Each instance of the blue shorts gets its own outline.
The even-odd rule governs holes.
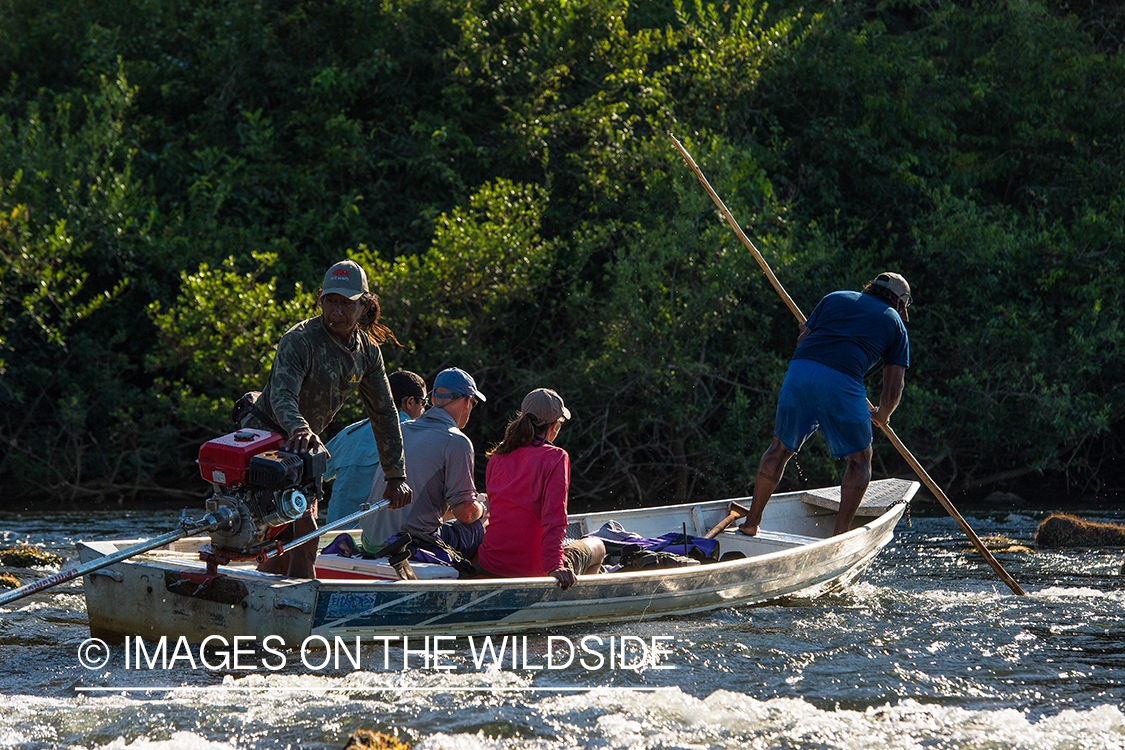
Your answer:
[[[810,360],[793,360],[790,364],[780,393],[775,422],[775,435],[789,451],[797,452],[803,444],[818,428],[822,429],[833,458],[843,458],[867,449],[872,444],[872,425],[863,384],[836,370]]]

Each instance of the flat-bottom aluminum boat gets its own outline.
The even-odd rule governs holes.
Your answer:
[[[813,597],[843,588],[860,575],[892,537],[894,527],[920,485],[914,481],[892,479],[872,482],[849,533],[831,537],[840,488],[778,494],[768,504],[759,535],[750,538],[732,526],[718,536],[723,556],[739,551],[745,557],[687,567],[583,576],[568,591],[560,589],[552,577],[457,580],[439,576],[449,571],[419,569],[419,580],[397,580],[383,562],[362,565],[352,559],[320,555],[316,580],[297,580],[259,572],[249,565],[222,566],[219,576],[208,580],[198,552],[208,538],[187,538],[97,571],[85,577],[84,588],[92,636],[113,640],[135,635],[154,642],[163,636],[200,643],[209,636],[279,636],[288,644],[301,644],[308,636],[340,637],[499,634],[571,625],[646,620],[759,603],[794,595]],[[594,533],[610,520],[645,538],[685,530],[700,537],[727,516],[731,500],[641,509],[573,515],[566,535],[571,539]],[[78,543],[81,560],[85,563],[135,544],[138,540]],[[326,545],[336,534],[328,533],[322,540]],[[748,506],[748,497],[733,500]]]

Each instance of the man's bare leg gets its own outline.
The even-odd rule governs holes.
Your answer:
[[[588,537],[580,540],[580,542],[587,546],[591,554],[591,560],[590,564],[584,572],[587,575],[597,574],[600,570],[606,552],[604,544],[601,539],[594,537]]]
[[[870,446],[863,451],[847,456],[847,466],[841,486],[841,501],[835,524],[833,535],[838,535],[848,531],[869,484],[871,476],[872,447]]]
[[[774,437],[769,447],[761,459],[755,480],[753,498],[750,511],[739,530],[744,534],[754,537],[758,532],[764,509],[781,479],[787,462],[795,453],[787,449],[778,438]]]

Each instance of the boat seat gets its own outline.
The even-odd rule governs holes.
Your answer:
[[[791,549],[817,542],[823,541],[822,538],[760,528],[758,534],[752,537],[744,535],[736,528],[726,528],[719,537],[722,551],[742,551],[752,556],[764,554],[771,552]]]
[[[878,517],[910,495],[906,492],[913,481],[893,478],[871,482],[856,513],[856,517]],[[838,512],[840,504],[840,487],[832,487],[805,492],[800,499],[807,504],[834,512]]]
[[[394,580],[399,580],[399,575],[386,558],[367,558],[320,554],[316,559],[315,570],[317,579]],[[451,566],[411,561],[410,565],[418,580],[439,579],[458,579],[458,571]]]
[[[564,544],[579,540],[587,535],[586,526],[583,520],[570,520],[566,529],[564,537]]]

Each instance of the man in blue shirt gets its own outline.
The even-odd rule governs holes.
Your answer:
[[[872,452],[872,423],[885,426],[900,400],[909,359],[909,343],[904,321],[908,321],[907,308],[912,301],[909,284],[901,275],[888,272],[879,275],[860,292],[838,291],[824,297],[800,330],[799,339],[780,393],[772,442],[760,461],[751,508],[740,530],[751,537],[757,534],[764,509],[781,479],[786,463],[818,428],[823,430],[833,458],[846,458],[847,465],[841,487],[841,499],[833,534],[847,532],[870,481]],[[863,376],[880,360],[884,361],[883,384],[878,406],[868,409]]]
[[[362,429],[369,423],[366,419],[342,429],[326,446],[330,454],[323,481],[333,481],[328,508],[327,522],[331,523],[359,511],[360,505],[368,500],[373,477],[379,465],[379,457],[370,429]],[[400,424],[419,417],[425,409],[426,387],[424,380],[413,372],[399,370],[387,376]]]

